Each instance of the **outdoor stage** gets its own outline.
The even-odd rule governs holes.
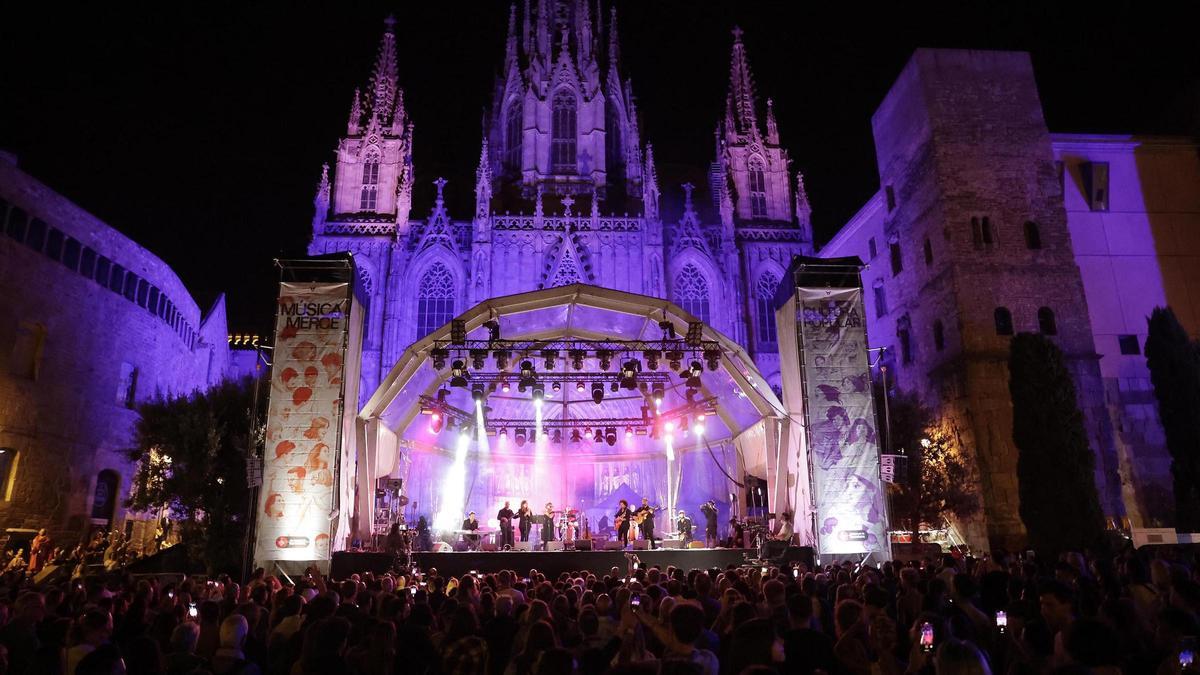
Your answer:
[[[587,570],[602,576],[615,566],[624,571],[628,568],[624,550],[609,551],[538,551],[413,553],[413,561],[425,570],[435,567],[440,575],[460,576],[473,570],[483,573],[493,573],[505,569],[513,570],[523,575],[533,568],[552,578],[564,572]],[[692,569],[724,568],[729,565],[741,565],[748,556],[753,557],[756,552],[751,549],[658,549],[633,551],[643,563],[664,569],[670,565],[687,570]],[[354,573],[373,572],[378,574],[388,571],[393,563],[393,556],[384,553],[338,552],[332,555],[330,574],[334,579],[342,579]]]

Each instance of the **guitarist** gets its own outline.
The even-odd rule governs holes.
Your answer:
[[[502,509],[499,510],[497,517],[500,526],[501,534],[501,548],[511,549],[514,545],[512,520],[515,515],[510,506],[510,502],[505,501]]]
[[[655,548],[654,541],[654,515],[655,509],[649,505],[648,498],[642,498],[642,505],[634,512],[634,516],[640,519],[640,525],[643,538],[648,541],[648,548],[652,550]]]
[[[619,508],[615,516],[614,521],[617,527],[618,540],[622,542],[624,547],[629,547],[629,538],[630,520],[633,515],[629,508],[628,502],[623,499],[619,501]]]

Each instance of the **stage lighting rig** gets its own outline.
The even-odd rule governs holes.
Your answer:
[[[477,371],[482,371],[485,367],[485,362],[488,355],[488,351],[483,349],[470,349],[470,355],[472,362],[472,368]]]
[[[578,349],[569,350],[569,356],[571,360],[572,368],[575,370],[582,370],[584,366],[584,360],[586,356],[586,351]]]
[[[658,323],[659,328],[663,331],[663,340],[665,341],[677,339],[677,336],[674,325],[671,321],[663,320]]]
[[[497,370],[502,371],[507,371],[509,366],[510,352],[506,350],[496,350],[492,352],[495,360]]]
[[[721,353],[719,349],[706,349],[704,352],[704,356],[707,366],[710,371],[715,371],[719,368],[719,364]]]
[[[455,319],[451,321],[451,330],[450,343],[461,345],[466,343],[467,337],[466,322],[463,320]]]
[[[522,392],[535,383],[536,373],[531,360],[525,360],[521,362],[519,375],[518,390]]]
[[[576,389],[577,393],[583,393],[588,389],[583,381],[579,381],[576,385]]]
[[[616,427],[607,427],[605,430],[604,440],[609,446],[613,446],[617,443]]]
[[[542,350],[541,355],[544,360],[544,368],[547,370],[554,370],[559,353],[557,350],[547,349],[546,350]]]
[[[597,406],[604,400],[604,386],[602,382],[597,381],[592,383],[591,392],[592,399]]]
[[[688,329],[685,341],[689,346],[698,347],[703,343],[703,328],[704,324],[702,322],[694,321],[688,323]]]
[[[453,387],[459,387],[466,388],[470,375],[466,368],[465,363],[460,359],[453,362],[451,368],[451,378],[449,384]]]
[[[666,357],[669,363],[669,368],[673,371],[677,371],[681,368],[684,355],[682,351],[678,350],[671,350],[666,353]]]
[[[434,369],[441,370],[445,368],[447,359],[449,358],[449,351],[442,348],[435,348],[430,352]]]
[[[555,430],[552,437],[553,442],[557,444],[562,444],[562,434],[561,430]]]
[[[493,319],[486,322],[482,325],[488,330],[488,342],[494,342],[501,340],[501,335],[499,322]]]
[[[635,359],[629,359],[622,366],[620,376],[620,386],[625,389],[635,389],[637,384],[636,377],[641,371],[641,362]]]
[[[658,370],[661,353],[659,350],[647,350],[643,352],[647,368],[652,371]]]
[[[600,443],[604,442],[604,435],[601,429],[597,428],[594,433],[593,442]]]
[[[481,405],[485,399],[485,392],[484,387],[480,384],[473,385],[471,393],[472,397],[476,404]]]
[[[561,392],[562,387],[560,382],[554,381],[551,386],[553,393],[557,394]]]
[[[514,438],[515,442],[518,447],[523,447],[526,443],[527,439],[526,430],[523,428],[519,428],[515,430]]]
[[[572,431],[570,438],[572,444],[578,444],[581,442],[582,438],[580,431],[576,429]]]
[[[627,441],[632,439],[634,436],[634,431],[632,426],[627,426],[625,432],[625,437]]]
[[[652,388],[652,399],[656,409],[662,404],[664,398],[665,390],[664,386],[660,383],[655,383]]]
[[[532,399],[535,406],[541,406],[545,398],[545,394],[544,385],[540,383],[534,383],[532,386]]]
[[[441,413],[435,410],[431,412],[430,417],[429,428],[430,432],[437,434],[441,432],[444,426],[444,419]]]
[[[686,380],[686,386],[693,388],[700,388],[700,376],[703,372],[703,367],[699,361],[692,361],[689,370],[681,372],[680,376]]]
[[[500,387],[501,391],[506,394],[510,392],[511,390],[510,382],[506,379],[500,382]]]

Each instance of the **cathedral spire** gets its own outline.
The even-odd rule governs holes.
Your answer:
[[[617,70],[619,66],[619,42],[617,16],[617,9],[615,5],[610,8],[610,21],[608,53],[610,69]]]
[[[524,9],[522,17],[522,50],[527,59],[532,51],[531,9],[531,0],[524,0]]]
[[[736,125],[736,129],[730,129],[739,133],[757,135],[758,129],[755,108],[755,97],[752,77],[742,38],[743,31],[739,27],[735,27],[732,32],[734,37],[731,60],[730,81],[727,106]]]
[[[536,36],[536,59],[541,65],[544,72],[548,72],[551,64],[551,56],[550,13],[548,0],[538,0]]]
[[[477,227],[484,223],[490,214],[490,206],[492,194],[492,174],[488,143],[486,135],[482,141],[479,162],[476,173],[476,187],[475,185]]]
[[[660,193],[658,187],[652,145],[647,143],[645,154],[645,167],[643,171],[643,194],[644,216],[647,220],[659,220],[659,201]]]
[[[779,133],[773,107],[773,100],[768,97],[767,102],[766,128],[767,130],[767,143],[774,145],[779,145]]]
[[[384,20],[385,28],[370,81],[372,99],[370,112],[372,124],[391,125],[393,108],[395,103],[398,78],[398,73],[394,27],[395,17],[390,15]]]
[[[505,72],[510,71],[517,60],[516,14],[517,10],[515,2],[510,5],[506,45],[505,68]]]
[[[322,165],[322,172],[314,199],[314,207],[313,226],[314,234],[323,231],[323,226],[328,215],[331,189],[329,174],[329,165],[327,162]]]
[[[798,227],[801,232],[801,241],[808,247],[807,254],[811,255],[813,248],[813,233],[811,219],[812,210],[805,187],[803,174],[797,170],[795,196],[795,215]]]
[[[361,93],[359,88],[355,88],[347,125],[347,136],[357,136],[360,130],[362,116]]]

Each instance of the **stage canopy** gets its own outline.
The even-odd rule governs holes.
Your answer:
[[[449,323],[407,348],[359,414],[359,514],[369,513],[376,479],[388,476],[405,479],[405,491],[417,502],[415,512],[432,518],[446,507],[445,475],[458,463],[464,471],[463,509],[476,510],[486,526],[501,501],[528,498],[536,513],[548,501],[585,510],[597,509],[622,486],[661,505],[688,509],[698,520],[697,505],[710,498],[731,507],[731,495],[740,495],[733,512],[740,515],[748,500],[738,485],[747,474],[767,478],[771,512],[781,500],[790,511],[786,442],[788,414],[747,353],[731,339],[705,325],[702,336],[719,344],[720,356],[716,370],[704,369],[698,399],[714,398],[713,414],[706,416],[702,434],[691,428],[677,430],[670,443],[618,427],[616,443],[586,438],[573,442],[567,429],[560,441],[553,438],[518,446],[510,435],[472,435],[468,448],[459,444],[457,430],[433,431],[420,397],[435,397],[445,389],[447,404],[466,411],[476,410],[469,387],[447,386],[452,368],[435,369],[431,350],[452,338]],[[467,340],[489,340],[486,322],[497,321],[504,340],[662,340],[661,322],[668,321],[682,338],[696,317],[665,300],[580,284],[576,284],[487,300],[456,317],[465,322]],[[568,379],[557,393],[547,386],[541,412],[543,420],[641,418],[647,397],[639,389],[611,391],[606,383],[602,402],[594,403],[590,384],[578,386]],[[534,419],[537,414],[529,391],[519,392],[515,384],[507,394],[498,389],[486,395],[487,419]],[[664,357],[657,371],[668,374],[662,410],[685,404],[685,379],[672,372]],[[599,372],[598,360],[591,353],[578,371],[564,352],[549,373]],[[513,356],[509,371],[527,357],[545,371],[540,353]],[[371,526],[360,517],[360,533]],[[496,370],[489,356],[487,370]]]

